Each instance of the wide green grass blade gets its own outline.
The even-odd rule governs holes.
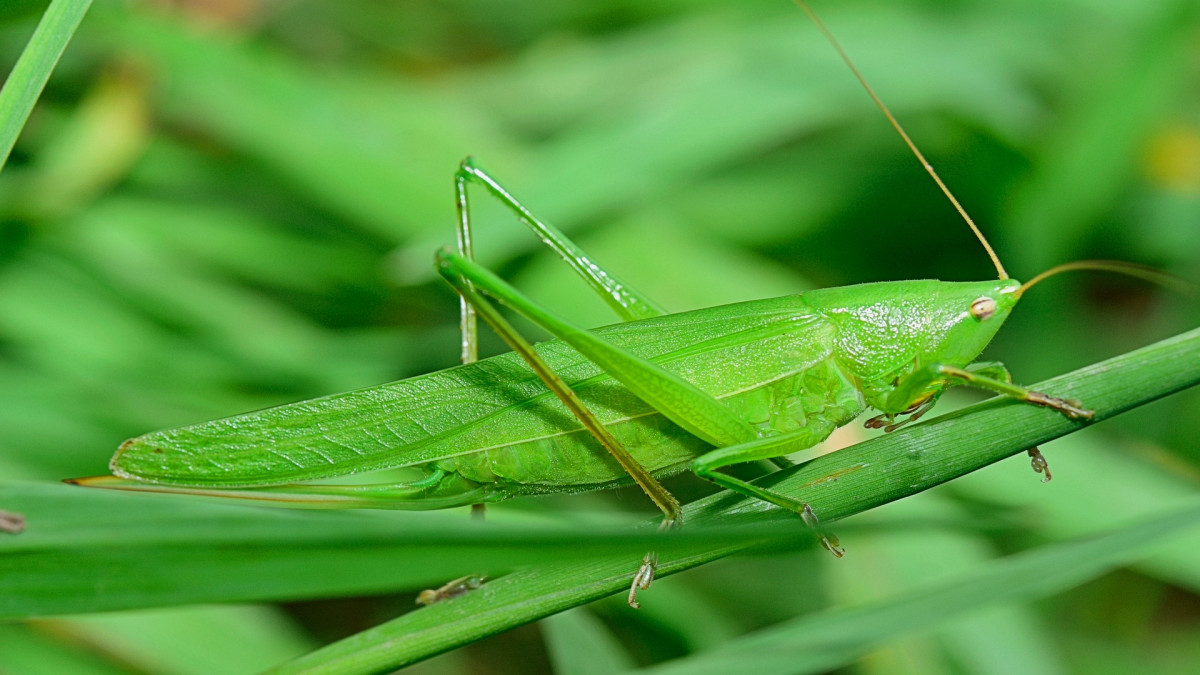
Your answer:
[[[1200,499],[1193,497],[1189,506],[1100,536],[1060,543],[986,564],[948,583],[921,589],[894,599],[867,606],[833,610],[806,616],[723,645],[711,652],[642,671],[656,675],[698,675],[746,669],[758,675],[820,673],[851,664],[873,645],[934,626],[963,614],[1004,601],[1032,600],[1068,589],[1140,557],[1157,544],[1196,530],[1200,523]]]
[[[0,533],[0,619],[201,603],[292,599],[371,594],[440,585],[449,577],[482,572],[493,574],[548,559],[580,561],[617,552],[635,562],[651,545],[674,552],[710,541],[745,546],[780,536],[796,539],[799,530],[773,532],[759,528],[697,528],[664,542],[649,527],[635,532],[628,517],[609,520],[550,519],[497,513],[483,526],[461,512],[405,513],[371,511],[315,512],[224,504],[212,500],[87,490],[64,485],[0,482],[1,505],[26,517],[25,531],[17,536]]]
[[[1079,425],[1052,411],[1000,399],[994,399],[771,475],[759,481],[780,493],[807,501],[827,523],[922,491],[1076,430]],[[626,556],[605,556],[582,562],[552,564],[520,571],[487,584],[486,591],[414,612],[331,645],[276,669],[277,673],[369,673],[398,668],[487,636],[626,589],[637,563]],[[1200,382],[1200,328],[1036,385],[1038,390],[1086,401],[1100,421]],[[780,528],[796,528],[795,519],[764,503],[723,492],[685,507],[685,521],[697,526],[718,521],[725,525],[775,525]],[[736,546],[709,545],[661,558],[660,577],[709,562],[739,550]]]
[[[18,136],[66,46],[91,4],[91,0],[52,0],[33,36],[0,91],[0,171],[6,162]]]

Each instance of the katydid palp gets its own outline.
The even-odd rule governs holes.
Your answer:
[[[401,381],[140,436],[123,443],[109,465],[115,477],[80,479],[78,484],[124,489],[189,493],[320,508],[436,509],[485,503],[520,495],[591,490],[634,482],[648,494],[670,523],[679,521],[679,504],[658,479],[687,469],[723,487],[794,511],[816,530],[825,548],[840,556],[837,539],[822,530],[807,504],[720,472],[731,464],[781,457],[812,446],[871,407],[881,413],[866,424],[890,430],[927,412],[950,385],[972,385],[1083,419],[1091,415],[1082,405],[1015,386],[1000,363],[974,363],[1029,286],[1010,279],[973,223],[968,220],[995,263],[1000,279],[980,282],[896,281],[818,290],[795,295],[672,314],[601,267],[559,231],[536,217],[489,174],[468,158],[455,174],[459,248],[437,252],[437,269],[462,297],[463,365]],[[473,183],[497,199],[553,248],[625,322],[589,331],[558,318],[473,261],[467,189]],[[299,483],[399,467],[422,469],[424,477],[406,484],[336,486]],[[475,315],[482,316],[515,351],[476,361]],[[534,347],[491,305],[494,299],[549,331],[558,339]],[[948,191],[837,44],[803,2],[797,2],[821,28],[947,195]],[[634,577],[629,601],[653,579],[654,559],[650,553]]]

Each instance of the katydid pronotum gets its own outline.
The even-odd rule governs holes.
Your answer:
[[[999,279],[979,282],[903,281],[864,284],[672,314],[597,264],[560,231],[538,218],[471,158],[463,161],[455,175],[459,246],[436,253],[437,270],[461,296],[463,365],[405,380],[140,436],[123,443],[111,461],[112,476],[71,481],[88,486],[207,495],[313,508],[437,509],[482,504],[524,494],[584,491],[635,482],[664,514],[664,525],[680,524],[680,505],[658,479],[688,469],[720,486],[795,512],[814,530],[824,547],[840,557],[841,547],[806,503],[733,477],[720,469],[738,463],[779,458],[812,446],[871,407],[880,412],[866,424],[891,430],[924,415],[948,387],[968,384],[1085,421],[1092,414],[1080,404],[1016,386],[1002,364],[975,361],[1027,289],[1050,274],[1077,268],[1121,269],[1112,263],[1074,263],[1055,268],[1024,284],[1010,278],[986,240],[826,28],[802,0],[796,0],[831,43],[980,240],[995,265]],[[485,190],[539,236],[620,316],[624,322],[591,331],[576,326],[541,306],[473,260],[468,185]],[[342,486],[302,482],[401,467],[421,469],[424,477],[410,483]],[[476,361],[476,317],[482,317],[515,351]],[[550,332],[557,339],[533,347],[492,304],[496,301]],[[628,604],[654,579],[656,559],[650,552],[633,575]],[[434,602],[474,587],[458,579],[428,597]],[[1041,454],[1031,449],[1035,470],[1047,469]]]

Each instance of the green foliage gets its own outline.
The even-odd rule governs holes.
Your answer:
[[[21,130],[67,44],[90,5],[92,0],[53,0],[21,57],[11,71],[0,94],[0,169],[4,165]]]
[[[6,617],[202,602],[292,600],[287,606],[174,608],[0,624],[0,669],[6,672],[240,672],[261,669],[409,611],[413,593],[489,562],[508,568],[535,554],[549,566],[613,565],[599,598],[632,573],[551,535],[597,529],[596,541],[639,550],[642,535],[615,544],[634,510],[651,513],[638,492],[524,500],[492,509],[495,528],[467,528],[465,514],[300,513],[239,508],[157,496],[96,495],[53,484],[62,478],[101,473],[119,441],[139,433],[437,370],[457,360],[456,300],[433,276],[432,251],[453,240],[452,170],[467,153],[478,157],[539,214],[573,235],[595,257],[672,311],[864,281],[930,277],[961,281],[991,276],[986,257],[817,33],[786,0],[679,2],[324,2],[284,3],[97,3],[79,29],[0,176],[0,510],[27,512],[26,534],[0,534],[0,581]],[[973,579],[990,594],[1005,586],[999,555],[1026,550],[1061,563],[1093,533],[1096,569],[1038,592],[1057,594],[1031,607],[1006,597],[949,593],[962,615],[914,633],[878,632],[846,652],[861,671],[1188,672],[1199,657],[1200,622],[1183,610],[1200,590],[1194,537],[1157,549],[1115,528],[1178,513],[1196,490],[1200,394],[1194,388],[1043,447],[1056,477],[1043,487],[1022,461],[1005,462],[837,524],[849,554],[841,561],[792,541],[773,553],[725,560],[658,581],[635,614],[618,598],[597,601],[539,632],[515,630],[426,663],[424,672],[565,672],[655,664],[697,652],[731,653],[775,631],[882,606],[917,626],[916,590]],[[1116,258],[1153,265],[1190,279],[1200,278],[1200,89],[1195,71],[1197,10],[1193,0],[1053,3],[972,0],[952,3],[818,3],[816,7],[982,227],[1018,279],[1072,258]],[[1200,305],[1133,281],[1083,273],[1037,286],[987,352],[1027,384],[1152,343],[1200,324]],[[615,319],[507,216],[480,199],[479,258],[540,301],[589,326]],[[16,64],[42,9],[26,1],[0,8],[0,62]],[[537,576],[538,566],[483,586],[521,600],[520,579],[538,577],[546,594],[569,590],[575,578]],[[1109,383],[1133,400],[1149,383],[1123,375]],[[453,602],[404,616],[407,623],[456,613]],[[886,491],[878,483],[848,492],[873,505]],[[683,477],[670,487],[690,500],[706,489]],[[978,442],[967,435],[945,461],[970,456]],[[589,634],[591,659],[562,654]],[[276,566],[274,574],[248,571],[256,555]],[[1005,418],[996,434],[1018,436],[1022,426]],[[368,529],[374,542],[352,548],[349,536]],[[228,635],[244,636],[260,649],[241,650]],[[18,580],[40,600],[9,592]],[[902,432],[919,435],[961,417]]]

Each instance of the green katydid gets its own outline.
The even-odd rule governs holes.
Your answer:
[[[926,413],[949,386],[971,385],[1085,420],[1092,414],[1080,404],[1014,385],[1002,364],[974,362],[1028,288],[1053,273],[1076,268],[1126,269],[1119,264],[1077,263],[1057,267],[1024,284],[1010,279],[986,240],[826,28],[802,0],[796,0],[832,44],[976,234],[997,269],[999,280],[977,282],[895,281],[817,290],[789,296],[671,314],[594,262],[563,233],[538,218],[471,158],[463,161],[455,175],[459,247],[437,252],[436,268],[461,297],[463,365],[400,381],[140,436],[123,443],[109,464],[114,476],[70,481],[82,485],[227,497],[299,507],[425,510],[477,505],[520,495],[585,491],[634,482],[656,503],[668,525],[680,521],[680,505],[658,479],[688,469],[720,486],[792,510],[814,529],[827,550],[842,555],[836,538],[822,531],[810,506],[721,472],[728,465],[780,457],[811,447],[870,408],[880,411],[866,426],[893,429]],[[467,187],[473,184],[497,199],[564,259],[624,322],[588,331],[554,315],[473,260]],[[408,484],[338,485],[302,483],[400,467],[421,469],[424,477]],[[515,351],[476,361],[476,316],[491,325]],[[494,300],[532,321],[558,338],[534,347],[498,312]],[[648,553],[633,579],[628,603],[653,580],[655,557]],[[1035,469],[1046,469],[1043,458],[1032,449]]]

